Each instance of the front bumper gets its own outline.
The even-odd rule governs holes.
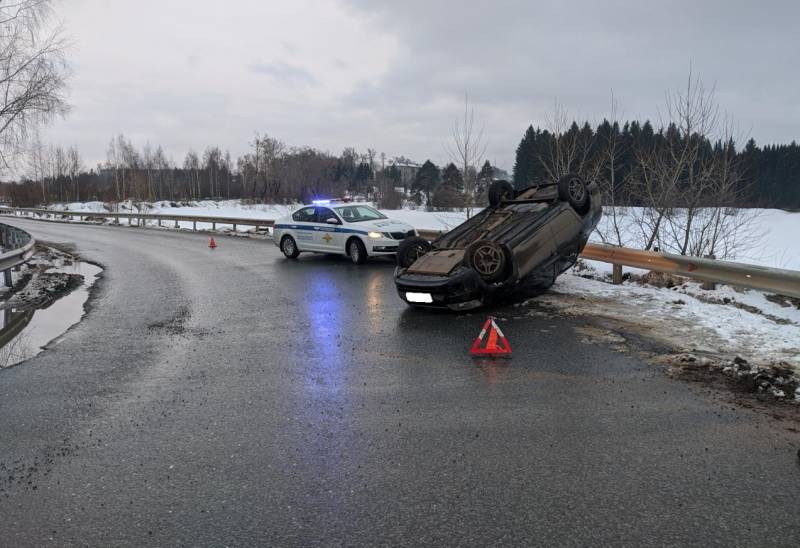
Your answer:
[[[373,255],[396,254],[399,248],[400,240],[384,238],[363,238],[362,241],[366,240],[365,244],[366,244],[368,254]]]
[[[447,309],[459,311],[470,310],[482,306],[492,291],[490,286],[485,283],[474,270],[461,266],[448,276],[425,275],[408,273],[406,269],[396,268],[394,279],[399,296],[408,304],[415,307]],[[407,293],[419,293],[430,294],[432,298],[432,303],[412,302],[408,300]]]

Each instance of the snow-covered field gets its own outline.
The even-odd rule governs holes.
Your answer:
[[[560,278],[550,292],[535,301],[566,313],[600,316],[621,321],[635,321],[655,338],[684,350],[740,356],[754,363],[789,363],[800,373],[800,311],[797,304],[769,301],[763,292],[723,287],[715,291],[704,291],[695,282],[688,282],[671,289],[654,287],[636,282],[626,282],[619,286],[608,284],[612,265],[584,260],[584,270],[569,272]],[[768,266],[800,270],[800,214],[774,210],[748,210],[755,218],[753,225],[758,229],[751,233],[746,245],[737,248],[728,259]],[[168,202],[149,203],[141,210],[148,213],[269,219],[273,220],[291,213],[298,205],[243,204],[237,200],[183,203],[176,208]],[[404,221],[419,229],[446,231],[467,219],[465,212],[433,212],[406,209],[383,211],[387,216]],[[55,209],[100,213],[109,211],[102,202],[60,204]],[[636,232],[631,209],[618,211],[618,219],[629,242],[635,244]],[[611,215],[606,215],[592,241],[601,242],[600,233],[611,231]],[[119,211],[137,211],[131,204],[119,204]],[[180,222],[180,228],[192,228],[192,222]],[[252,227],[239,227],[240,232],[252,231]],[[211,229],[210,225],[197,224],[199,229]],[[218,224],[218,230],[233,229]]]

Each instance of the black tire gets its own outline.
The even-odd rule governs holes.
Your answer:
[[[489,203],[491,207],[497,207],[504,201],[512,200],[515,196],[515,191],[513,186],[507,181],[503,180],[495,181],[489,186],[488,195]]]
[[[359,238],[355,237],[349,240],[347,244],[347,250],[351,260],[355,264],[360,265],[366,263],[368,257],[366,249],[362,241]]]
[[[431,244],[426,240],[420,237],[415,236],[403,239],[399,245],[397,256],[397,265],[403,268],[409,268],[417,259],[431,250]]]
[[[465,258],[468,266],[477,272],[484,281],[488,283],[492,283],[502,281],[507,278],[510,265],[510,259],[505,247],[497,243],[490,240],[478,240],[472,244],[466,249]]]
[[[590,210],[590,197],[587,185],[583,178],[575,174],[568,174],[560,179],[557,184],[559,198],[564,201],[568,202],[579,215],[584,215]]]
[[[291,236],[287,235],[281,239],[280,248],[283,253],[286,257],[290,259],[294,259],[298,257],[300,252],[295,241]]]

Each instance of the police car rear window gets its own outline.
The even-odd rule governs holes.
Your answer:
[[[293,220],[299,222],[315,222],[316,218],[315,212],[315,208],[313,207],[307,207],[299,210],[292,215]]]

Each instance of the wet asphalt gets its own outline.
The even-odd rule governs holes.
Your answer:
[[[184,546],[443,545],[796,545],[800,534],[800,434],[767,415],[740,408],[691,384],[675,381],[631,352],[619,352],[576,331],[584,319],[528,316],[525,306],[495,309],[515,354],[509,361],[476,361],[467,353],[487,314],[456,315],[412,311],[396,296],[389,261],[358,267],[339,257],[309,256],[287,262],[270,240],[217,236],[218,249],[207,249],[208,235],[185,232],[74,225],[2,219],[30,231],[39,240],[74,244],[81,255],[106,267],[84,319],[39,356],[0,373],[0,545]]]

